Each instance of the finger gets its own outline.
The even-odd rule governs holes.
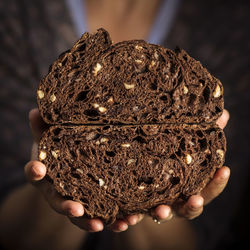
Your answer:
[[[201,214],[203,210],[204,200],[202,196],[198,195],[192,195],[184,205],[179,207],[176,211],[176,214],[181,217],[183,217],[189,219],[193,219],[197,217]]]
[[[225,128],[230,117],[229,113],[228,111],[224,109],[222,114],[216,122],[218,126],[222,129],[223,129]]]
[[[166,205],[160,205],[158,206],[154,209],[152,210],[151,215],[152,216],[154,221],[159,224],[169,220],[173,217],[172,211],[170,206]]]
[[[139,220],[139,216],[137,215],[129,215],[124,218],[124,219],[128,225],[133,225],[137,224],[138,220]]]
[[[108,229],[113,231],[114,232],[119,232],[126,231],[128,229],[128,225],[125,220],[119,219],[117,220],[111,225],[107,227]]]
[[[104,228],[104,226],[101,220],[97,218],[96,219],[80,218],[73,218],[69,217],[69,218],[72,223],[80,228],[89,232],[98,232],[103,230]]]
[[[135,225],[141,221],[143,219],[144,215],[142,214],[138,214],[134,215],[129,215],[124,218],[124,219],[128,225]]]
[[[65,200],[62,196],[59,195],[51,184],[44,179],[44,177],[46,174],[46,169],[45,165],[38,161],[31,161],[26,164],[25,169],[25,174],[28,181],[35,186],[40,190],[51,207],[57,212],[64,215],[72,216],[79,217],[77,216],[81,216],[85,213],[84,212],[83,206],[79,203],[74,201],[69,200]]]
[[[25,165],[24,169],[27,180],[33,184],[38,181],[43,179],[46,174],[46,169],[45,165],[38,161],[30,161]]]
[[[230,173],[230,169],[227,167],[225,166],[217,170],[213,178],[209,183],[201,192],[201,194],[205,201],[205,204],[207,204],[219,195],[224,189],[229,179]]]
[[[71,217],[79,217],[84,215],[84,210],[83,205],[78,202],[64,199],[61,195],[59,195],[52,185],[46,181],[42,182],[39,187],[45,198],[53,210],[54,210],[58,213]]]
[[[172,219],[173,215],[172,211],[170,206],[166,205],[160,205],[158,206],[154,209],[151,211],[151,216],[153,217],[153,221],[157,223],[158,224],[160,224],[166,222],[171,219]]]
[[[83,205],[78,202],[64,199],[55,189],[52,184],[45,180],[41,180],[39,184],[38,188],[42,193],[50,206],[54,210],[58,213],[71,217],[79,217],[84,215],[84,210]]]
[[[37,142],[39,142],[41,136],[43,131],[49,126],[43,121],[42,117],[41,117],[38,109],[31,109],[29,113],[29,119],[30,125],[34,139]]]
[[[137,223],[141,222],[144,218],[145,215],[143,214],[138,214],[138,218],[139,216]]]

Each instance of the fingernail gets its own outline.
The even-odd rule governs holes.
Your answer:
[[[174,214],[170,211],[169,210],[168,216],[163,219],[162,220],[163,221],[167,221],[172,219],[173,215]],[[161,221],[161,220],[160,220],[160,221]]]
[[[139,214],[138,221],[138,222],[142,220],[144,218],[144,214]]]
[[[190,205],[190,209],[194,210],[198,210],[199,209],[203,206],[203,202],[198,202],[194,204],[192,204]]]
[[[166,220],[171,220],[173,217],[173,213],[170,213],[168,217],[167,216]]]
[[[128,229],[128,225],[125,223],[123,223],[123,224],[119,226],[117,231],[120,232],[126,231]]]
[[[135,225],[137,222],[138,224],[139,218],[139,216],[136,216],[132,221],[132,223],[130,224]]]
[[[168,218],[169,217],[171,213],[171,209],[168,207],[166,207],[163,211],[163,217],[162,215],[163,218],[161,219],[165,219],[164,220]]]
[[[70,208],[68,211],[70,217],[78,217],[83,216],[84,212],[83,206],[81,205],[74,208],[75,209]]]
[[[226,170],[225,168],[222,176],[222,179],[225,180],[229,178],[230,174],[230,170],[228,167]]]
[[[40,164],[41,163],[37,163],[33,165],[30,170],[31,170],[33,180],[38,180],[42,179],[45,175],[46,174],[46,170],[43,165],[42,167]]]
[[[134,215],[127,217],[126,222],[127,220],[127,223],[131,225],[135,225],[138,221],[139,217]]]
[[[96,226],[96,227],[95,231],[98,232],[102,231],[103,229],[103,225],[100,223],[99,222]]]
[[[127,224],[123,226],[121,231],[126,231],[128,229],[128,225]]]

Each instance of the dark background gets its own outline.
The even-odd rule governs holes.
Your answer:
[[[228,149],[226,157],[226,163],[231,169],[231,177],[227,187],[223,194],[206,207],[204,213],[198,218],[193,221],[199,237],[199,243],[202,249],[245,249],[248,243],[250,218],[249,210],[250,144],[249,128],[250,116],[250,29],[249,25],[250,1],[215,1],[183,0],[175,22],[167,40],[164,46],[173,48],[177,45],[187,50],[189,54],[201,61],[208,68],[211,73],[221,80],[224,86],[225,106],[230,112],[231,118],[225,130],[228,143]],[[31,108],[36,107],[36,89],[42,76],[46,74],[48,67],[61,52],[71,47],[77,38],[65,5],[58,0],[53,1],[43,0],[30,1],[26,0],[1,0],[0,5],[0,110],[1,119],[0,128],[1,133],[0,140],[0,196],[2,200],[13,187],[24,183],[23,167],[29,159],[32,140],[28,122],[28,113]]]

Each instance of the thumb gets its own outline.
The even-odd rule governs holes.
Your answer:
[[[33,137],[35,141],[36,142],[38,143],[43,132],[48,126],[49,125],[45,123],[40,115],[39,111],[37,108],[35,109],[30,110],[29,115],[29,122],[32,132]]]
[[[225,128],[230,117],[230,116],[228,111],[224,109],[222,114],[216,122],[218,126],[222,129],[223,129]]]

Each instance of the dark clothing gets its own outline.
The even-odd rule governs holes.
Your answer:
[[[221,80],[224,86],[225,106],[229,111],[231,118],[225,130],[227,138],[228,147],[226,157],[226,163],[231,169],[231,177],[227,188],[221,195],[205,208],[204,213],[192,222],[198,235],[200,249],[230,249],[242,246],[244,232],[243,228],[249,231],[246,226],[249,221],[245,197],[249,196],[247,182],[250,175],[249,161],[250,149],[248,124],[250,115],[249,109],[250,105],[250,73],[249,69],[250,61],[250,36],[249,21],[250,5],[249,1],[213,0],[209,1],[191,0],[183,0],[170,33],[164,45],[169,48],[173,48],[177,45],[183,48],[193,57],[201,61],[204,66],[214,75]],[[0,155],[1,162],[0,189],[0,198],[4,198],[9,190],[24,182],[23,166],[29,159],[32,140],[28,124],[28,111],[36,105],[36,89],[40,80],[46,73],[49,66],[60,53],[71,47],[77,39],[67,8],[62,0],[1,0],[0,5],[0,92],[1,134]],[[103,240],[110,244],[112,233],[106,232],[91,235],[99,245],[99,249],[105,249]]]

